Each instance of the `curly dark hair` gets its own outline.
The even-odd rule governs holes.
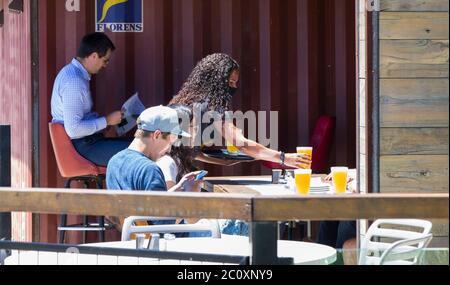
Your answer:
[[[229,79],[233,71],[239,71],[239,65],[235,60],[226,54],[217,53],[215,54],[209,55],[199,62],[190,75],[180,91],[172,100],[169,104],[179,104],[192,107],[195,104],[202,104],[206,103],[207,107],[207,111],[215,111],[223,115],[227,111],[229,110],[232,97],[230,93]]]

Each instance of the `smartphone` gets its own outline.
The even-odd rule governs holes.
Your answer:
[[[204,177],[208,175],[208,171],[202,170],[200,174],[198,175],[197,176],[195,180],[196,181],[202,180]]]

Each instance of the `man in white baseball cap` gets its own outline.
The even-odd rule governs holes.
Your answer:
[[[180,127],[180,119],[174,109],[163,106],[159,106],[146,109],[137,120],[138,128],[134,139],[129,148],[115,155],[108,164],[106,181],[108,189],[117,190],[169,191],[181,191],[186,181],[192,181],[200,172],[191,173],[184,176],[179,183],[172,188],[168,190],[165,181],[163,173],[155,162],[166,154],[170,153],[172,144],[176,142],[180,137],[191,137],[188,133],[183,131]]]
[[[163,173],[155,162],[170,152],[172,144],[181,137],[191,137],[188,133],[184,132],[180,127],[180,119],[175,110],[170,107],[159,106],[148,109],[141,114],[137,121],[138,129],[135,134],[135,138],[129,147],[112,157],[108,164],[106,181],[108,190],[114,190],[156,191],[183,191],[186,182],[193,181],[200,172],[195,172],[185,175],[175,186],[168,190]],[[121,231],[122,218],[114,217],[108,217],[116,226]],[[167,220],[165,221],[149,221],[154,224],[175,224],[176,220]]]
[[[143,130],[149,132],[155,132],[159,130],[163,133],[172,134],[177,136],[190,137],[192,136],[181,129],[180,124],[180,119],[177,114],[175,110],[171,108],[163,106],[156,106],[158,107],[153,107],[146,110],[141,114],[137,121],[138,125],[138,129]]]

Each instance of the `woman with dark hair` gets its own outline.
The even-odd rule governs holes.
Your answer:
[[[197,171],[196,167],[194,166],[195,152],[193,148],[189,145],[178,144],[173,146],[172,147],[170,154],[163,157],[157,161],[157,164],[161,169],[164,175],[167,187],[170,188],[177,184],[186,174]],[[186,121],[181,123],[185,132],[193,133],[192,127],[193,116],[190,108],[182,105],[170,105],[172,109],[176,110],[180,119],[182,118]],[[201,192],[201,185],[202,181],[196,181],[194,182],[185,183],[185,187],[184,191],[193,192]],[[189,129],[186,128],[185,123],[189,122]]]
[[[196,167],[194,165],[194,161],[196,156],[196,152],[191,143],[185,144],[181,143],[173,146],[169,154],[161,158],[157,162],[157,164],[163,173],[166,184],[168,188],[175,187],[186,174],[197,171]],[[185,132],[194,133],[193,126],[193,117],[192,110],[188,107],[181,105],[171,105],[170,107],[176,110],[181,121],[180,124]],[[197,181],[186,181],[183,186],[179,191],[192,192],[201,192],[201,187],[203,180]],[[210,236],[210,234],[198,233],[190,233],[186,236],[193,237],[201,237]],[[178,223],[197,223],[197,220],[182,220]],[[231,233],[226,231],[222,233]]]
[[[232,138],[231,144],[237,147],[239,151],[258,160],[270,161],[293,167],[302,168],[310,164],[310,156],[300,154],[287,154],[270,149],[244,137],[242,130],[238,129],[232,122],[225,120],[226,112],[231,108],[231,101],[238,88],[239,77],[240,73],[238,63],[227,54],[212,54],[201,60],[194,69],[180,91],[171,101],[169,105],[175,105],[177,110],[181,110],[180,105],[188,107],[192,113],[194,108],[199,107],[202,115],[210,111],[218,113],[223,121],[215,122],[214,127],[223,138]],[[194,159],[203,162],[224,165],[237,163],[226,160],[215,159],[204,155],[197,146],[195,148],[183,147],[173,149],[171,156],[162,159],[160,167],[167,172],[169,177],[174,177],[174,173],[178,170],[177,177],[181,177],[184,173],[195,170],[193,163]],[[248,224],[243,221],[235,220],[220,220],[222,233],[229,234],[248,235]],[[208,145],[210,141],[203,141],[203,133],[199,132],[202,138],[202,145]],[[193,129],[197,122],[194,122],[190,134],[197,134]],[[193,185],[193,189],[200,190],[200,185]],[[177,181],[168,181],[168,187]],[[191,112],[189,121],[192,122],[193,117]],[[206,126],[201,124],[203,131]]]
[[[192,108],[200,106],[202,114],[211,111],[218,113],[222,119],[221,123],[214,122],[214,126],[218,133],[224,138],[233,138],[228,143],[237,147],[239,151],[258,160],[262,160],[269,161],[297,168],[303,168],[311,163],[308,155],[295,153],[289,154],[270,149],[245,137],[242,131],[236,127],[233,123],[225,119],[226,112],[230,110],[232,97],[238,89],[238,85],[240,73],[238,63],[228,55],[217,53],[208,56],[201,60],[194,69],[178,94],[171,100],[170,105],[183,105]],[[196,159],[201,161],[210,163],[211,159],[207,157],[201,152],[197,152]],[[203,145],[210,143],[202,141]]]
[[[187,174],[199,170],[194,166],[194,162],[197,152],[190,141],[188,145],[180,144],[172,147],[170,154],[163,157],[157,161],[157,165],[159,166],[163,173],[167,187],[170,188],[178,184],[180,180]],[[235,220],[218,220],[222,234],[241,235],[248,235],[248,224],[243,221]],[[185,132],[194,133],[193,118],[192,110],[188,107],[181,105],[170,105],[170,107],[177,111],[179,119],[183,121],[180,124]],[[201,192],[201,184],[203,184],[203,180],[199,181],[187,181],[183,184],[183,188],[178,191],[195,192]],[[211,163],[224,165],[228,163],[224,160],[214,159],[207,161]],[[190,233],[189,237],[203,237],[206,235],[199,233],[201,234]],[[185,220],[181,223],[194,223],[198,221],[189,221]]]

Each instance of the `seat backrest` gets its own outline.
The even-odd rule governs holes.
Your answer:
[[[129,217],[124,220],[122,231],[122,241],[128,241],[132,239],[132,235],[139,234],[166,233],[178,233],[201,232],[210,232],[212,238],[220,238],[221,236],[219,224],[217,220],[201,220],[194,224],[179,224],[157,225],[147,225],[141,226],[137,225],[139,221],[146,221],[169,220],[173,220],[176,218],[158,217]]]
[[[99,169],[96,165],[81,156],[75,149],[71,141],[64,128],[64,125],[55,123],[49,123],[49,131],[52,144],[55,156],[59,171],[62,177],[66,178],[100,174]]]
[[[315,127],[313,134],[310,139],[310,146],[313,147],[313,155],[312,170],[317,173],[321,173],[326,170],[328,170],[329,159],[334,138],[335,128],[335,123],[336,121],[335,117],[329,116],[321,116],[318,120]]]
[[[421,259],[424,254],[424,250],[430,242],[433,236],[431,233],[420,238],[403,240],[393,243],[383,254],[380,259],[379,264],[382,265],[416,265],[420,264]]]
[[[372,224],[367,232],[365,237],[361,244],[361,250],[359,260],[359,265],[380,265],[383,257],[386,262],[393,261],[386,254],[395,254],[402,250],[409,253],[403,256],[399,255],[395,257],[397,262],[403,264],[411,264],[407,261],[414,258],[413,263],[418,261],[423,248],[427,246],[431,238],[429,235],[432,227],[432,223],[426,220],[406,219],[379,219]],[[402,257],[406,258],[402,263],[400,259]]]

